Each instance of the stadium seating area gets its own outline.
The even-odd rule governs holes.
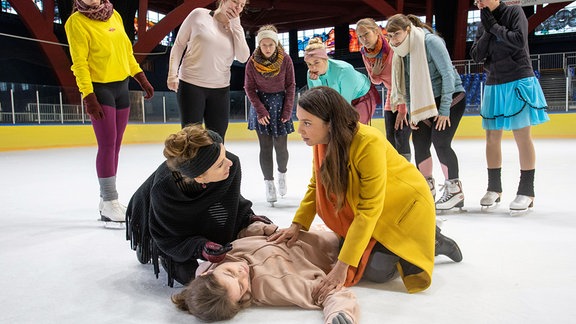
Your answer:
[[[460,77],[462,81],[464,88],[466,92],[466,113],[472,113],[478,111],[481,103],[482,93],[482,88],[486,81],[486,73],[477,73],[461,74]],[[536,77],[540,80],[540,75],[539,71],[535,70],[534,72]]]

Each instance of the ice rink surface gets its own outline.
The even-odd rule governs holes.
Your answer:
[[[465,323],[469,324],[498,323],[573,323],[576,313],[574,298],[576,289],[576,171],[576,139],[535,139],[537,160],[534,209],[523,216],[510,217],[507,206],[515,197],[519,176],[518,154],[513,140],[503,141],[503,199],[499,206],[489,211],[482,211],[478,202],[486,190],[486,169],[483,140],[457,140],[453,143],[460,162],[460,175],[465,195],[465,212],[440,214],[443,233],[459,242],[464,258],[458,265],[443,256],[437,257],[432,286],[427,291],[408,295],[399,277],[385,285],[362,282],[353,288],[358,297],[361,309],[361,323]],[[0,323],[196,323],[195,318],[176,309],[169,297],[181,287],[167,287],[164,271],[156,280],[151,264],[140,265],[125,236],[125,230],[104,229],[98,214],[99,193],[94,164],[96,147],[0,152],[0,290]],[[305,191],[311,172],[311,148],[298,141],[289,141],[288,194],[271,208],[265,201],[264,183],[259,164],[257,142],[230,142],[226,148],[240,157],[243,171],[243,195],[253,201],[255,213],[266,215],[281,226],[288,226]],[[119,201],[127,204],[132,194],[163,160],[161,144],[126,145],[122,148],[118,176]],[[322,323],[322,312],[289,308],[251,308],[238,314],[231,323]],[[435,176],[438,183],[444,180],[436,160]]]

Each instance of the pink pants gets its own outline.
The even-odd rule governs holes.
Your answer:
[[[369,124],[374,113],[377,105],[382,103],[381,97],[378,91],[375,86],[371,84],[369,91],[363,96],[353,100],[351,104],[356,108],[360,115],[359,121],[364,124]]]
[[[125,130],[128,122],[130,111],[129,107],[121,109],[105,105],[101,105],[104,113],[104,118],[100,120],[96,120],[92,119],[92,123],[98,146],[98,150],[96,160],[96,167],[98,178],[108,178],[116,175],[118,166],[119,157],[119,153],[123,136]]]

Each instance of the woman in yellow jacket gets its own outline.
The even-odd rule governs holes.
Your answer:
[[[458,262],[462,259],[461,251],[455,242],[439,233],[439,228],[435,226],[435,204],[426,181],[417,168],[397,152],[378,129],[359,123],[357,111],[340,95],[331,88],[320,86],[309,90],[302,95],[297,104],[298,131],[307,145],[313,146],[313,174],[306,194],[301,203],[289,228],[282,229],[269,237],[269,241],[286,242],[290,245],[297,241],[301,229],[308,231],[317,213],[325,224],[342,238],[342,245],[336,265],[314,291],[315,297],[321,299],[332,290],[357,283],[363,275],[371,281],[382,282],[392,279],[398,270],[409,293],[421,291],[430,286],[435,255],[443,254]]]

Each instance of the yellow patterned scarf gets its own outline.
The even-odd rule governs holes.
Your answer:
[[[264,76],[268,78],[273,77],[279,74],[280,70],[284,57],[284,52],[282,48],[278,48],[276,52],[272,54],[269,58],[265,58],[261,51],[259,47],[254,51],[254,53],[252,56],[252,61],[256,70]]]

